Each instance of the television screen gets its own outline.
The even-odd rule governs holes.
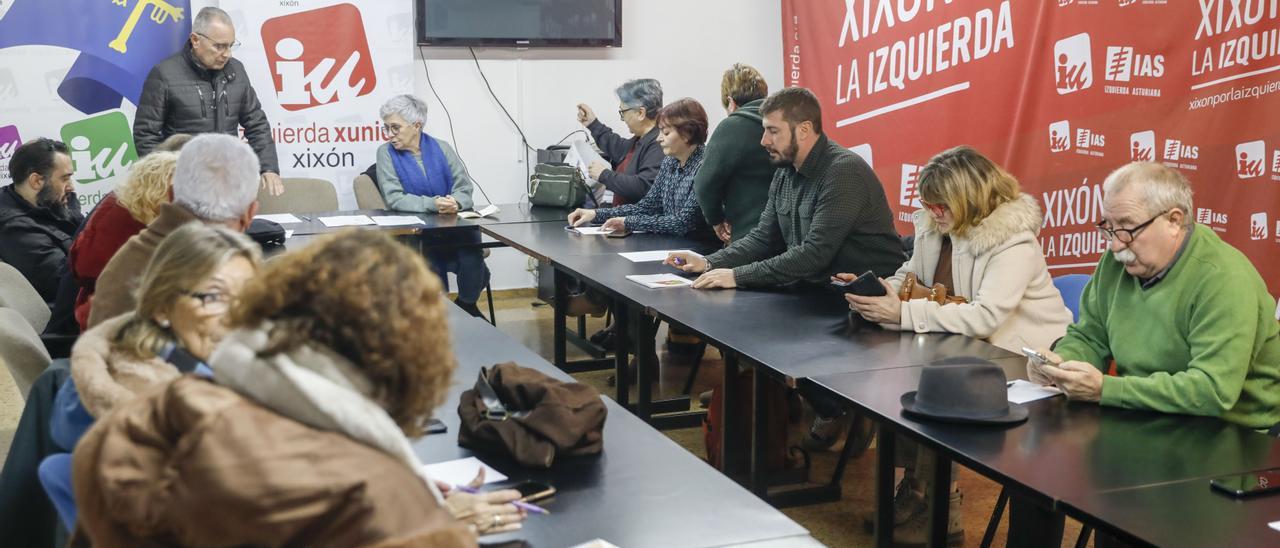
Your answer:
[[[418,40],[420,44],[436,46],[563,47],[621,47],[621,0],[418,0],[416,4]]]

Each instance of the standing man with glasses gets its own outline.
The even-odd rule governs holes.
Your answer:
[[[193,21],[189,41],[180,52],[156,65],[146,79],[135,117],[133,133],[139,157],[147,154],[168,136],[178,133],[219,133],[237,136],[239,127],[244,127],[244,136],[256,154],[260,163],[262,187],[275,196],[283,193],[276,151],[269,124],[242,64],[231,55],[240,44],[236,39],[233,22],[225,11],[214,7],[200,9]]]

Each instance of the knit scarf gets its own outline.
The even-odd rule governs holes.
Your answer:
[[[454,183],[452,173],[442,149],[437,141],[426,134],[421,132],[419,149],[422,157],[422,168],[420,168],[410,152],[390,147],[391,160],[406,193],[421,196],[446,196],[451,192]]]

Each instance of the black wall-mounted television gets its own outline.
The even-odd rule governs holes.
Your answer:
[[[621,0],[416,0],[416,24],[418,44],[430,46],[466,47],[620,47],[622,43],[621,22]]]

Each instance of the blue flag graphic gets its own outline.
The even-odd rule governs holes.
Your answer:
[[[92,114],[119,107],[124,97],[137,104],[147,74],[155,64],[180,50],[190,34],[190,0],[16,0],[0,22],[0,48],[27,45],[42,45],[64,47],[81,52],[58,88],[59,95],[70,105],[85,114]]]

